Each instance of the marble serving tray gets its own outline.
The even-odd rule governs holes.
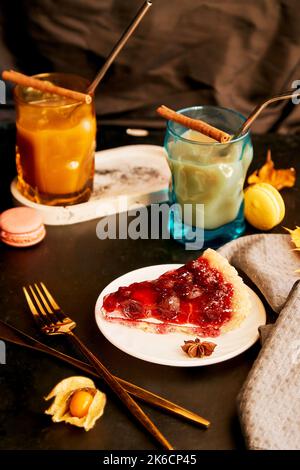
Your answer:
[[[94,191],[89,201],[84,203],[71,206],[59,206],[53,207],[35,203],[27,199],[18,191],[15,178],[11,185],[11,192],[17,205],[24,205],[38,210],[42,216],[46,225],[67,225],[86,221],[121,212],[138,208],[149,204],[163,202],[168,200],[168,187],[170,179],[170,172],[163,147],[152,145],[132,145],[96,152],[95,160],[95,168]]]

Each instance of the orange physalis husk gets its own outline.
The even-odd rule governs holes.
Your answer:
[[[294,168],[284,169],[275,169],[273,161],[271,157],[271,150],[269,149],[267,153],[266,163],[258,170],[257,170],[248,177],[248,184],[262,183],[262,182],[271,184],[273,186],[279,191],[285,187],[292,187],[295,185],[296,177],[296,172]]]
[[[292,230],[285,227],[284,227],[291,235],[292,240],[296,247],[296,250],[299,251],[300,249],[300,227],[298,226],[296,226],[296,229]]]
[[[300,251],[300,227],[296,225],[296,229],[292,230],[288,228],[284,227],[283,228],[289,232],[291,236],[292,241],[295,245],[297,247],[293,250],[296,251]],[[300,273],[300,269],[295,271],[296,273]]]
[[[288,228],[284,227],[284,229],[288,231],[291,235],[291,238],[296,247],[295,250],[296,251],[300,251],[300,227],[298,226],[296,226],[296,229],[292,230]]]

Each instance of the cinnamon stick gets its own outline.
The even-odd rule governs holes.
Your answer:
[[[203,134],[212,138],[221,143],[227,143],[232,137],[227,133],[204,122],[200,120],[191,118],[182,114],[178,113],[171,109],[163,105],[157,108],[157,113],[166,119],[171,120],[180,124],[185,127],[195,130]]]
[[[84,102],[90,104],[93,98],[88,94],[83,93],[72,90],[55,85],[47,81],[45,81],[25,75],[15,71],[11,70],[9,71],[2,71],[2,78],[4,79],[25,87],[31,87],[35,89],[39,90],[45,93],[50,93],[54,94],[77,101]]]

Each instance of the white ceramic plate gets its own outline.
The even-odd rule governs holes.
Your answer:
[[[263,304],[255,292],[248,287],[252,305],[251,312],[238,328],[215,338],[206,338],[218,344],[211,356],[204,358],[190,358],[182,351],[180,346],[185,343],[183,341],[195,337],[180,333],[157,334],[145,332],[139,329],[106,321],[101,314],[101,309],[104,296],[115,291],[120,287],[136,282],[155,279],[165,272],[178,268],[181,264],[166,264],[147,267],[135,270],[124,275],[111,282],[101,293],[97,300],[95,311],[97,325],[105,337],[115,346],[126,353],[137,358],[150,362],[165,365],[181,367],[191,367],[208,365],[228,360],[240,354],[252,346],[259,338],[258,327],[266,323],[266,313]]]

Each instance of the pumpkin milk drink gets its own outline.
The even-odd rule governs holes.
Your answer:
[[[94,170],[94,160],[96,129],[96,123],[93,103],[81,103],[68,98],[30,88],[22,88],[18,86],[15,93],[15,98],[17,105],[17,148],[16,159],[18,174],[18,187],[24,196],[39,203],[51,205],[62,205],[78,203],[88,200],[92,190]],[[44,78],[80,91],[86,89],[87,85],[86,81],[80,77],[63,74],[46,74],[39,79]]]

